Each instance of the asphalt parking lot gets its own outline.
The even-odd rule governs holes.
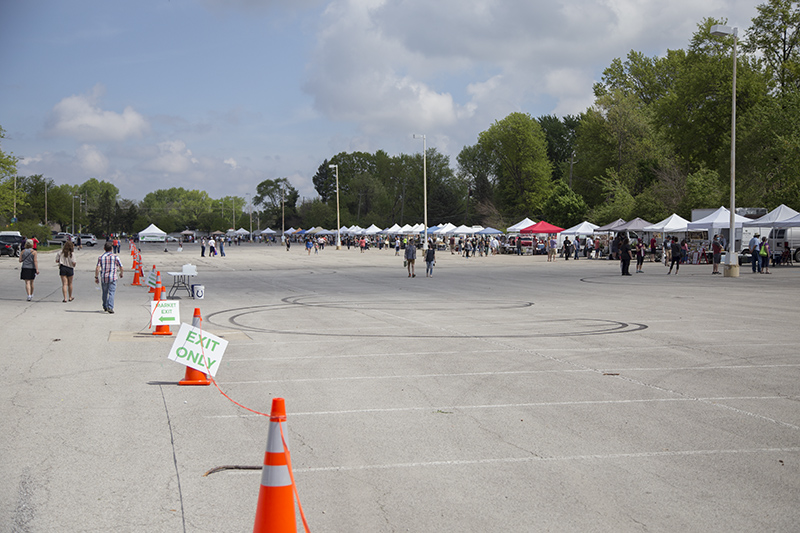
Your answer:
[[[182,322],[190,322],[194,307],[201,309],[204,329],[230,341],[216,378],[220,389],[241,405],[268,413],[273,396],[286,398],[286,430],[298,492],[312,532],[661,531],[796,531],[800,520],[800,331],[796,324],[800,267],[774,267],[771,275],[752,274],[746,266],[738,279],[711,275],[711,266],[684,265],[677,276],[666,276],[663,265],[645,262],[644,273],[622,278],[617,263],[589,260],[547,263],[545,257],[503,256],[467,259],[439,252],[433,278],[426,278],[421,261],[415,278],[409,278],[394,251],[327,250],[309,256],[300,246],[227,246],[225,258],[202,258],[193,244],[180,251],[151,244],[143,246],[143,262],[165,272],[195,263],[205,299],[180,298]],[[33,302],[27,302],[16,259],[0,257],[0,310],[4,334],[0,401],[4,429],[0,437],[0,531],[228,532],[253,530],[261,472],[242,468],[262,464],[269,420],[233,404],[214,387],[178,387],[185,368],[166,358],[173,339],[148,334],[150,296],[126,271],[117,292],[116,315],[103,314],[92,274],[99,249],[84,249],[77,254],[75,302],[63,303],[53,254],[42,254]],[[121,259],[126,270],[133,262],[124,245]],[[203,476],[221,465],[237,467]]]

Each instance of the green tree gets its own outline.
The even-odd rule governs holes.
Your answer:
[[[297,211],[297,203],[299,199],[299,193],[289,182],[287,178],[266,179],[256,186],[256,194],[253,199],[254,204],[262,208],[262,222],[271,227],[280,228],[284,217],[286,222],[286,229],[299,224],[300,220]]]
[[[570,189],[567,183],[563,181],[559,181],[552,193],[545,203],[542,211],[543,219],[553,224],[566,228],[576,225],[585,220],[589,208],[583,198]]]
[[[609,169],[604,177],[600,179],[606,201],[592,209],[590,219],[599,224],[605,224],[620,218],[627,220],[633,217],[635,206],[635,199],[628,189],[623,180],[615,170]]]
[[[704,168],[702,168],[697,171],[688,175],[686,181],[686,194],[682,202],[681,211],[687,215],[691,214],[691,209],[715,207],[718,207],[724,203],[723,199],[725,196],[724,190],[719,189],[720,179],[717,171]]]
[[[758,54],[766,64],[768,73],[774,80],[781,95],[800,90],[800,2],[788,0],[771,0],[757,6],[758,14],[752,21],[753,25],[747,30],[744,50]]]
[[[703,166],[717,170],[721,175],[730,165],[731,100],[732,80],[732,37],[718,37],[710,34],[710,26],[722,22],[714,19],[705,19],[699,26],[692,39],[689,50],[681,66],[672,91],[655,104],[655,122],[660,133],[672,145],[682,164],[691,172]],[[745,56],[739,56],[737,68],[737,115],[743,117],[768,94],[767,80],[754,60]]]
[[[560,119],[554,115],[544,115],[537,119],[545,133],[545,138],[547,142],[547,152],[548,158],[553,165],[552,179],[556,182],[563,178],[569,182],[569,165],[574,153],[576,131],[581,117],[569,115]]]
[[[326,159],[318,168],[316,173],[312,179],[315,189],[323,202],[326,202],[332,198],[335,199],[336,189],[336,170],[329,168],[330,162]]]
[[[0,218],[8,219],[14,214],[15,193],[17,205],[24,201],[24,192],[15,187],[14,180],[18,159],[11,154],[7,154],[0,148]],[[0,139],[5,138],[5,130],[0,126]]]
[[[494,165],[493,172],[496,177],[497,188],[495,194],[500,211],[510,216],[522,216],[540,211],[545,199],[551,194],[551,164],[547,157],[547,146],[544,133],[539,123],[528,114],[520,113],[512,113],[505,118],[496,122],[487,130],[479,134],[479,144],[491,157]]]
[[[320,226],[326,228],[333,228],[336,223],[336,216],[335,209],[318,198],[308,201],[302,202],[298,209],[298,214],[302,219],[303,226],[308,228]]]

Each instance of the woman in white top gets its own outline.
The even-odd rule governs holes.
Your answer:
[[[59,273],[62,283],[63,302],[73,301],[73,286],[74,268],[77,263],[74,257],[74,246],[71,241],[67,241],[60,252],[56,256],[56,262],[59,266]]]

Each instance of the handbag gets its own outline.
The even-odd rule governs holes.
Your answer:
[[[407,260],[405,258],[403,261],[403,267],[406,268],[408,264]]]

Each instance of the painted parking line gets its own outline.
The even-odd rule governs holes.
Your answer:
[[[508,409],[538,407],[628,404],[670,402],[709,402],[747,400],[772,400],[787,399],[783,396],[746,396],[742,397],[672,398],[661,398],[614,400],[594,400],[574,401],[489,404],[446,406],[404,407],[388,408],[374,408],[346,410],[291,412],[291,417],[304,416],[320,416],[358,414],[381,413],[412,412],[427,411],[431,412],[479,409]],[[234,415],[208,415],[203,418],[244,418],[262,416],[253,414],[238,414]]]
[[[421,468],[444,466],[455,466],[508,463],[561,462],[595,461],[629,459],[645,459],[650,458],[704,456],[775,453],[795,453],[800,452],[800,447],[786,447],[784,448],[725,449],[640,452],[609,454],[597,454],[562,456],[534,456],[483,459],[473,460],[454,460],[364,465],[316,467],[297,468],[292,471],[299,474],[306,473],[375,470]]]

